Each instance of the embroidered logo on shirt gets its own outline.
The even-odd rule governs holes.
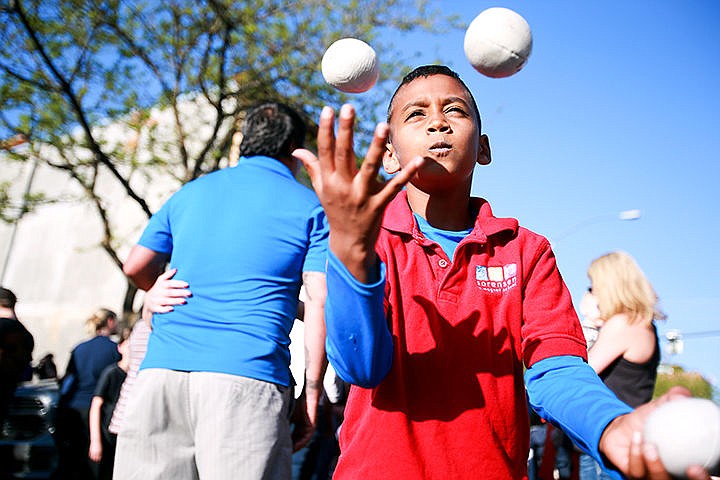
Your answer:
[[[476,266],[476,280],[477,284],[480,289],[489,293],[504,293],[508,291],[517,284],[517,265],[514,263],[502,266]]]

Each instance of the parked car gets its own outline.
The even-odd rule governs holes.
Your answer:
[[[58,467],[59,456],[54,437],[56,425],[57,409],[60,395],[57,381],[52,379],[23,383],[17,388],[6,419],[0,427],[0,478],[29,479],[49,479]]]

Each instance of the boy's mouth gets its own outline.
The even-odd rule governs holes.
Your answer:
[[[429,147],[429,151],[435,153],[443,153],[449,151],[452,147],[449,143],[443,142],[436,142]]]

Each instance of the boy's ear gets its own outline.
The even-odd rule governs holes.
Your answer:
[[[383,166],[385,170],[388,174],[394,174],[400,170],[400,165],[397,159],[396,151],[390,142],[387,142],[385,151],[383,155]]]
[[[481,133],[479,141],[479,146],[477,163],[481,165],[487,165],[491,163],[491,153],[488,136]]]

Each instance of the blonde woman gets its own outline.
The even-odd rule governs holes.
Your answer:
[[[117,331],[117,315],[112,311],[101,307],[86,322],[87,330],[93,337],[76,346],[71,354],[62,383],[60,409],[58,413],[58,435],[61,448],[60,459],[60,478],[87,479],[96,477],[98,465],[88,459],[88,452],[90,443],[89,420],[89,412],[93,395],[100,375],[106,367],[121,360],[116,343],[109,337]]]
[[[636,407],[651,400],[655,385],[660,356],[658,338],[654,321],[667,318],[658,308],[658,298],[652,286],[634,259],[627,253],[616,251],[604,255],[594,260],[590,265],[587,272],[591,283],[590,291],[583,299],[583,313],[586,321],[599,326],[599,332],[588,353],[588,362],[610,389],[623,401],[632,407]],[[599,472],[599,467],[590,457],[583,455],[581,459],[581,480],[612,478]]]

